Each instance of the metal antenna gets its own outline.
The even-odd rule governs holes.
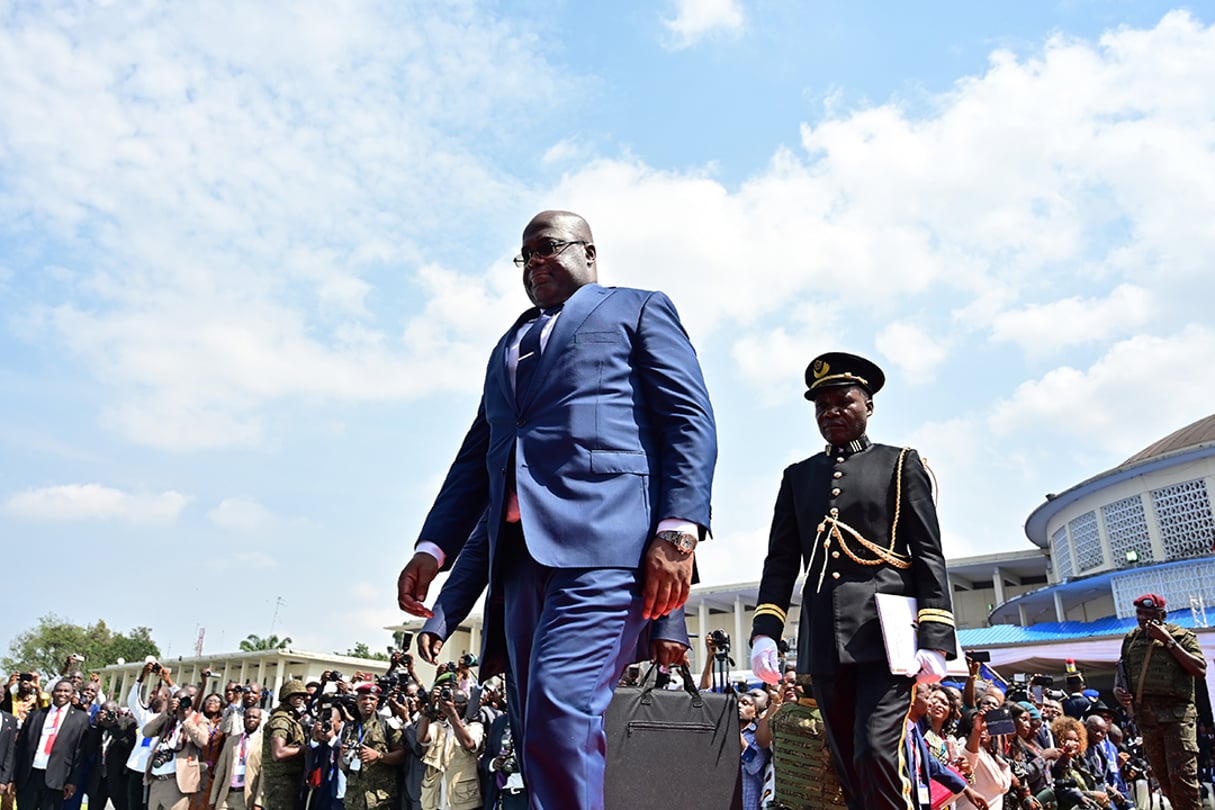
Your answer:
[[[279,613],[279,608],[286,605],[285,602],[281,596],[277,596],[276,599],[275,608],[270,628],[269,636],[273,636]]]

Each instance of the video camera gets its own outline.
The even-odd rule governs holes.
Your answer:
[[[713,645],[718,655],[724,652],[728,654],[730,650],[731,642],[730,636],[723,630],[717,629],[709,632],[709,640]]]

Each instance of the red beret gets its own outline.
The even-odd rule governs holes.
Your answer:
[[[355,692],[360,695],[380,695],[381,691],[380,687],[373,683],[363,683],[356,687]]]
[[[1164,609],[1166,605],[1166,600],[1162,597],[1156,594],[1149,593],[1141,596],[1134,600],[1133,604],[1136,608],[1149,609]]]

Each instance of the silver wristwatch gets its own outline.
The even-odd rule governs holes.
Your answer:
[[[682,553],[689,554],[693,552],[698,542],[698,538],[694,534],[675,530],[666,530],[658,532],[656,536],[660,539],[671,544]]]

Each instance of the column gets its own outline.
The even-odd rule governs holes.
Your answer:
[[[279,694],[284,678],[284,659],[281,655],[277,655],[274,663],[275,667],[275,675],[273,681],[273,705],[277,705],[279,701]]]
[[[470,625],[470,633],[469,652],[479,656],[481,651],[481,639],[483,628],[481,622],[472,622]]]
[[[259,657],[257,673],[257,682],[264,693],[266,687],[265,673],[266,665],[265,655]]]
[[[1022,603],[1018,605],[1018,613],[1019,625],[1023,627],[1029,626],[1029,623],[1024,602],[1022,599]]]
[[[697,625],[695,634],[703,638],[707,630],[709,618],[709,608],[703,597],[698,601],[696,617]],[[693,671],[703,669],[704,662],[698,659],[705,654],[703,640],[698,644],[694,636],[690,641],[693,665]]]
[[[238,680],[243,686],[246,682],[247,674],[247,659],[242,658],[241,661]]]
[[[998,565],[994,567],[992,575],[992,581],[995,591],[995,602],[996,606],[1002,605],[1006,601],[1004,589],[1004,582],[1001,568]]]
[[[736,594],[734,605],[733,615],[734,623],[734,629],[731,649],[736,663],[746,657],[742,654],[747,651],[746,641],[749,634],[745,635],[744,622],[746,617],[745,604],[741,596]]]
[[[1053,594],[1056,617],[1056,621],[1061,622],[1066,621],[1066,614],[1064,609],[1060,590],[1056,589]]]

